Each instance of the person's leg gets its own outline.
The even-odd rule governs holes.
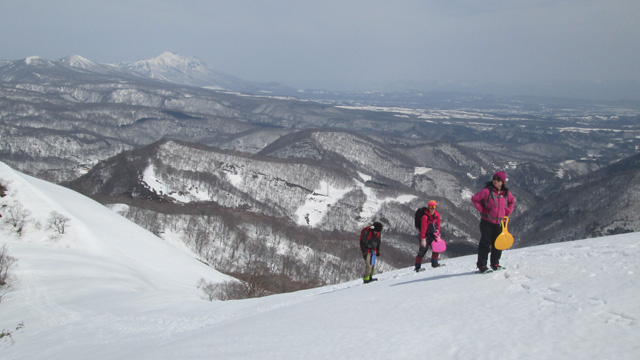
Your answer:
[[[432,251],[431,260],[431,264],[433,268],[441,266],[438,261],[439,257],[439,253],[433,252]]]
[[[493,239],[491,243],[490,261],[490,265],[495,271],[499,267],[502,251],[495,248],[495,241],[502,232],[502,228],[501,224],[493,224],[492,231],[491,235]]]
[[[431,247],[432,251],[431,258],[431,263],[432,267],[439,267],[440,265],[438,261],[439,257],[439,253],[433,252],[433,248],[432,246],[433,240],[434,242],[436,238],[434,233],[433,232],[427,235],[428,246]]]
[[[363,277],[364,282],[366,283],[370,281],[371,280],[371,276],[373,273],[373,266],[371,265],[371,261],[372,253],[368,252],[366,257],[365,260],[366,265],[365,267],[365,271]]]
[[[487,260],[492,247],[492,243],[496,239],[491,237],[492,235],[492,224],[482,219],[479,226],[480,230],[481,236],[478,246],[477,268],[481,270],[487,267]]]
[[[421,268],[422,261],[428,250],[428,247],[426,247],[420,246],[419,249],[418,253],[416,257],[415,264],[415,271],[419,271]]]

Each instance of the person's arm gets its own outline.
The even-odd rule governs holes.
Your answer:
[[[428,230],[428,217],[424,215],[423,215],[421,219],[421,225],[420,236],[421,240],[422,240],[426,239],[426,235]]]
[[[365,243],[369,233],[369,230],[365,230],[361,235],[360,243],[361,251],[364,254],[366,254],[366,250]]]
[[[486,214],[487,210],[487,209],[482,206],[483,202],[487,199],[489,194],[488,191],[491,191],[487,188],[485,188],[480,191],[474,195],[473,195],[471,199],[473,203],[475,208],[482,214]]]
[[[507,201],[506,216],[508,216],[512,213],[514,208],[515,202],[516,201],[511,192],[512,191],[509,191],[507,197]]]

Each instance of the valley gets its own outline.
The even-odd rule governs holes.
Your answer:
[[[258,284],[273,293],[350,280],[359,276],[361,257],[355,245],[360,228],[377,219],[385,224],[380,271],[409,266],[417,250],[412,212],[430,200],[437,200],[443,219],[443,236],[449,243],[448,258],[476,252],[478,216],[469,199],[498,169],[508,173],[508,185],[518,200],[509,228],[518,236],[517,247],[638,231],[640,180],[637,158],[640,151],[640,105],[633,103],[521,97],[504,98],[466,94],[429,93],[421,91],[344,93],[304,92],[282,87],[261,88],[256,84],[209,88],[154,79],[129,68],[74,61],[53,61],[33,58],[0,62],[0,161],[24,173],[65,186],[90,196],[161,237],[179,239],[215,269]]]

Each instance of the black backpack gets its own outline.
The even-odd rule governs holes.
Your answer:
[[[419,230],[421,230],[421,220],[425,212],[428,208],[426,207],[422,207],[418,209],[417,209],[415,213],[415,219],[414,223],[415,227]]]
[[[378,235],[374,235],[373,228],[373,226],[367,226],[361,230],[360,239],[359,239],[361,251],[365,252],[368,248],[376,248],[379,247],[380,241],[380,236]],[[374,242],[370,247],[369,243],[372,239],[372,237]],[[365,236],[364,237],[366,231],[367,235],[365,239]]]

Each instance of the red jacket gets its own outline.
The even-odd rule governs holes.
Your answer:
[[[360,247],[363,254],[371,252],[373,250],[377,257],[379,254],[379,250],[381,242],[381,233],[373,231],[370,227],[366,227],[362,229],[360,237]]]
[[[420,238],[422,239],[426,238],[428,230],[430,224],[433,224],[438,232],[440,232],[441,219],[439,214],[436,210],[432,216],[427,209],[422,217],[421,222]]]
[[[495,224],[499,224],[501,219],[511,214],[514,208],[515,203],[515,199],[510,191],[508,192],[506,198],[504,192],[505,191],[498,191],[495,187],[491,186],[480,190],[477,194],[473,195],[471,199],[475,207],[481,214],[482,219]],[[493,192],[493,196],[491,196],[491,192]]]

